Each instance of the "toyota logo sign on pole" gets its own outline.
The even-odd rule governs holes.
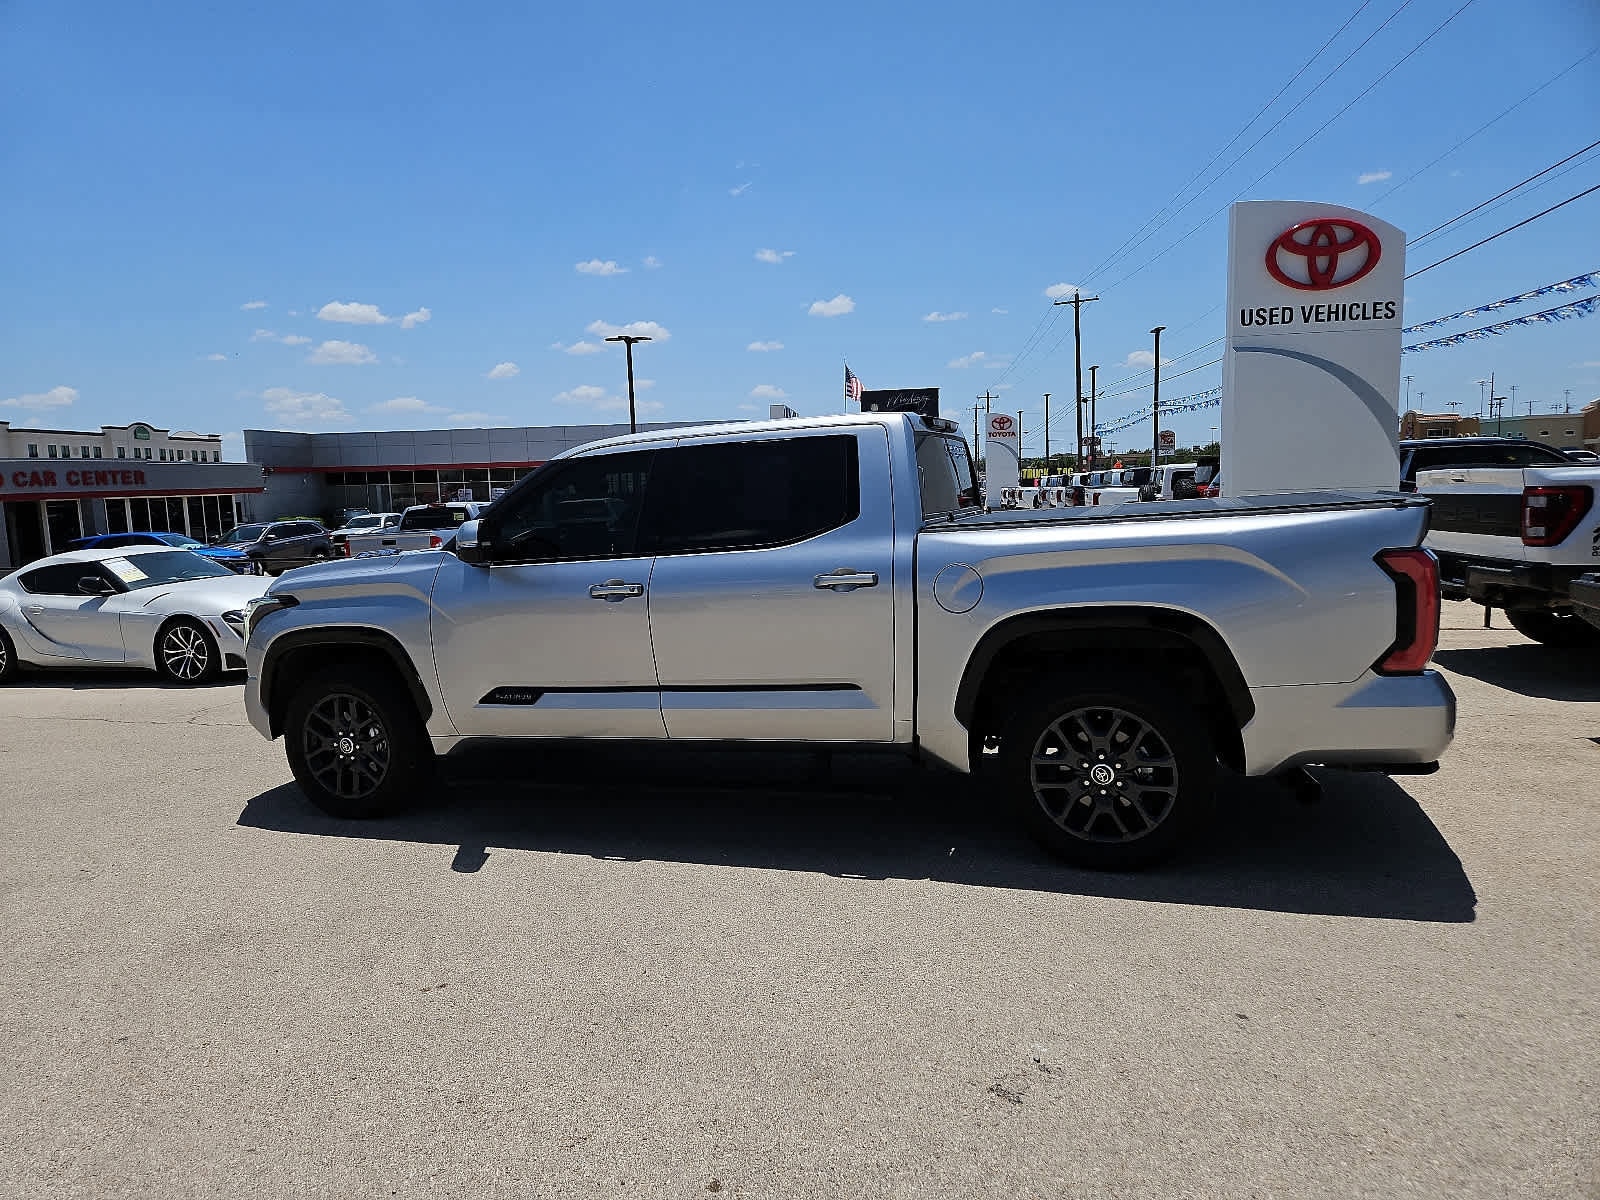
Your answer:
[[[1405,236],[1401,230],[1371,215],[1338,206],[1303,202],[1268,201],[1233,204],[1230,216],[1227,343],[1224,357],[1221,472],[1231,495],[1255,495],[1328,489],[1393,490],[1399,486],[1398,426]]]
[[[999,496],[1001,489],[1018,486],[1020,474],[1019,467],[1020,438],[1017,417],[1001,412],[991,412],[987,419],[985,454],[985,496]]]

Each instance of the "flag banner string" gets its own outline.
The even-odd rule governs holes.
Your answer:
[[[1445,323],[1477,316],[1548,295],[1600,286],[1600,271],[1588,273],[1486,304],[1404,328],[1402,332],[1409,334],[1432,328]]]
[[[1600,305],[1600,296],[1594,296],[1542,311],[1525,315],[1510,320],[1461,332],[1446,337],[1402,347],[1402,353],[1413,353],[1451,346],[1498,335],[1513,328],[1535,324],[1545,324],[1580,318],[1592,314]]]
[[[1162,415],[1190,412],[1216,407],[1221,404],[1222,388],[1219,386],[1205,391],[1163,401],[1160,406]],[[1097,436],[1121,432],[1151,418],[1150,411],[1132,413],[1108,422],[1095,424],[1093,432]]]

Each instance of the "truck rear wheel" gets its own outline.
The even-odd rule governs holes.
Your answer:
[[[1533,640],[1550,646],[1566,648],[1583,647],[1600,647],[1600,629],[1590,625],[1575,613],[1528,609],[1509,609],[1504,612],[1508,621],[1519,633]]]
[[[1001,777],[1030,833],[1061,858],[1080,866],[1112,870],[1139,868],[1177,851],[1206,818],[1214,794],[1216,759],[1202,720],[1180,712],[1156,689],[1117,687],[1073,694],[1054,689],[1036,693],[1014,711],[1001,738]]]
[[[433,777],[434,755],[424,724],[401,684],[384,671],[361,663],[326,667],[305,680],[288,704],[285,726],[286,755],[297,782],[310,801],[330,815],[347,819],[365,819],[391,815],[411,805]]]

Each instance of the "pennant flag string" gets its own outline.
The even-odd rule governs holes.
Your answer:
[[[1219,386],[1205,391],[1161,402],[1161,415],[1196,411],[1219,406],[1223,389]],[[1096,424],[1093,429],[1096,436],[1120,432],[1150,419],[1150,414],[1148,410],[1130,413],[1111,421]]]
[[[1600,305],[1600,296],[1594,296],[1556,307],[1494,324],[1460,332],[1449,336],[1403,347],[1401,353],[1412,353],[1450,346],[1498,335],[1512,328],[1535,324],[1545,324],[1580,318],[1592,314]]]
[[[1414,333],[1456,320],[1469,318],[1549,295],[1600,286],[1600,271],[1584,274],[1523,293],[1404,328],[1403,333]]]

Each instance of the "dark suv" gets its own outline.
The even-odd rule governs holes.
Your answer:
[[[1404,439],[1399,444],[1401,464],[1400,487],[1402,491],[1415,492],[1417,471],[1456,467],[1523,467],[1544,464],[1571,465],[1572,461],[1560,451],[1543,444],[1526,440],[1491,436],[1450,438]]]
[[[268,575],[277,575],[288,569],[331,558],[333,550],[328,531],[319,522],[308,520],[288,520],[237,526],[218,539],[217,545],[237,549],[262,567]]]

